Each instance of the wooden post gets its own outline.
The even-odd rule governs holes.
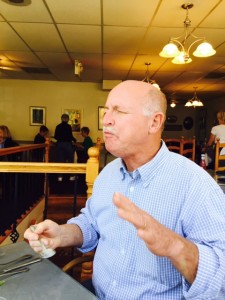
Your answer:
[[[101,138],[99,137],[97,137],[96,147],[99,149],[99,155],[101,151]]]
[[[49,162],[50,147],[50,139],[48,138],[46,138],[45,145],[45,152],[44,159],[45,157],[45,162]]]
[[[47,210],[48,201],[49,195],[49,174],[46,173],[45,175],[44,184],[44,192],[45,202],[45,206],[43,218],[45,219],[46,218]],[[48,138],[46,138],[45,143],[45,148],[44,159],[45,163],[47,163],[49,162],[50,148],[50,139]]]
[[[99,171],[99,149],[96,147],[90,147],[88,151],[89,158],[87,162],[86,169],[86,181],[88,189],[87,190],[87,197],[89,198],[91,196],[93,188],[93,185],[95,180],[98,175]]]

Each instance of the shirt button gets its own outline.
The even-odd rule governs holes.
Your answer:
[[[132,187],[134,186],[130,187],[130,192],[133,192],[134,191],[134,187]]]
[[[114,287],[118,284],[117,283],[115,279],[112,283]]]

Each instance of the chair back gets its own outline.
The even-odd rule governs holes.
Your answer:
[[[195,161],[195,151],[196,145],[195,136],[191,139],[185,139],[182,135],[180,139],[174,138],[164,138],[164,141],[170,151],[178,153],[192,160],[193,161]]]
[[[225,171],[225,155],[220,155],[220,152],[222,148],[225,148],[225,143],[220,143],[220,139],[218,139],[216,140],[215,155],[215,171]]]
[[[173,138],[164,138],[164,141],[168,149],[173,152],[180,153],[181,145],[181,139]]]
[[[185,156],[193,161],[195,161],[195,154],[196,142],[195,137],[194,135],[192,139],[186,139],[186,141],[182,135],[181,140],[181,145],[180,154],[184,156]]]

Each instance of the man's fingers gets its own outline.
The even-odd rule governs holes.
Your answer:
[[[147,226],[147,213],[140,209],[131,201],[129,199],[118,193],[115,193],[113,198],[114,202],[118,209],[118,215],[122,218],[133,224],[137,229],[142,229],[144,230]]]

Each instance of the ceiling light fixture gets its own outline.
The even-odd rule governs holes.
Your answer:
[[[195,90],[193,98],[189,99],[186,103],[185,106],[188,107],[200,107],[204,106],[203,102],[197,97],[197,95],[196,91],[197,87],[193,87]]]
[[[155,87],[160,90],[160,88],[158,84],[157,84],[155,80],[150,79],[149,68],[149,66],[152,64],[148,62],[148,63],[146,62],[145,64],[147,68],[145,75],[145,78],[141,81],[149,83]]]
[[[172,108],[176,107],[176,103],[175,100],[171,100],[170,107]]]
[[[174,58],[171,63],[178,64],[186,64],[191,62],[192,60],[189,53],[192,46],[197,43],[201,42],[193,53],[194,56],[199,57],[208,57],[213,55],[217,52],[213,49],[212,45],[207,42],[206,41],[205,37],[198,37],[194,35],[190,32],[188,30],[191,24],[191,20],[189,19],[188,12],[194,5],[191,3],[186,3],[181,6],[181,7],[186,10],[186,17],[184,21],[184,32],[181,36],[177,37],[171,37],[169,43],[165,45],[163,49],[159,54],[161,57],[170,58],[174,57]],[[189,37],[191,37],[195,39],[190,45],[189,47],[186,46],[186,42]],[[184,39],[181,42],[180,39]]]

